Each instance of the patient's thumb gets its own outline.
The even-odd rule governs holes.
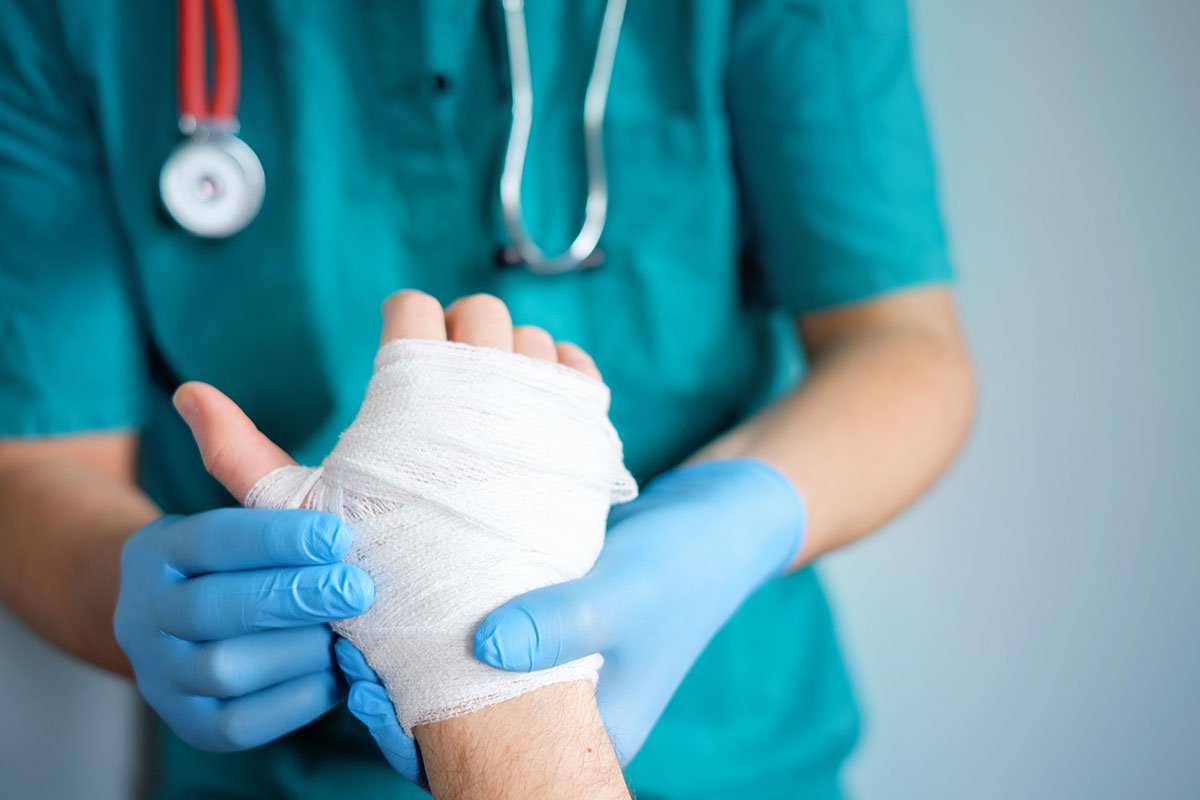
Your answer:
[[[176,409],[189,426],[200,451],[205,468],[241,503],[259,479],[276,468],[295,464],[294,460],[262,434],[238,406],[224,394],[208,384],[193,381],[181,385],[172,398]]]

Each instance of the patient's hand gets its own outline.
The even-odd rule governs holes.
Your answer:
[[[421,743],[430,784],[437,796],[540,797],[626,797],[617,763],[595,707],[592,684],[585,680],[550,685],[476,712],[415,727],[415,735]],[[566,343],[555,343],[547,332],[530,326],[513,328],[506,306],[494,297],[478,295],[458,300],[444,312],[434,298],[413,290],[395,293],[385,304],[382,341],[413,339],[456,342],[525,355],[534,359],[560,363],[599,382],[600,375],[591,359],[579,347]],[[267,474],[287,475],[296,462],[262,435],[229,399],[207,384],[188,383],[178,391],[195,401],[189,421],[208,470],[241,501]],[[393,740],[384,749],[403,750],[412,741],[392,730]],[[402,753],[392,763],[411,765],[410,778],[417,762]],[[407,586],[398,585],[393,600],[402,604]],[[376,710],[388,697],[374,695]],[[386,606],[386,598],[378,597],[377,606]],[[302,481],[305,492],[315,484]]]
[[[384,303],[381,345],[397,338],[457,342],[522,354],[537,359],[560,363],[598,381],[602,378],[590,356],[578,346],[567,342],[557,342],[543,329],[533,326],[514,327],[505,303],[491,295],[472,295],[453,302],[444,312],[435,297],[414,290],[404,290],[391,294]],[[230,399],[209,385],[198,382],[187,382],[178,389],[176,398],[186,395],[197,401],[196,409],[187,421],[195,437],[207,470],[240,502],[263,476],[277,468],[297,464],[292,458],[263,435]]]

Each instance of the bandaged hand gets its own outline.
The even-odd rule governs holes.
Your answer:
[[[600,658],[591,654],[551,670],[528,674],[509,673],[484,665],[471,655],[476,626],[491,610],[520,593],[585,575],[599,554],[609,505],[633,497],[635,484],[622,465],[620,443],[607,419],[608,392],[587,355],[530,326],[513,330],[503,303],[488,297],[465,298],[443,312],[430,296],[402,291],[385,303],[385,324],[375,373],[358,417],[319,468],[300,467],[261,434],[228,398],[204,384],[189,384],[179,390],[197,401],[190,423],[208,468],[233,494],[250,506],[328,510],[353,523],[357,538],[347,560],[364,568],[376,581],[376,603],[367,613],[334,626],[379,674],[403,729],[458,716],[546,685],[595,677]]]

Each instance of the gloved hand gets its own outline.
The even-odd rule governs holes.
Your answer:
[[[784,570],[800,550],[806,523],[806,508],[795,487],[772,466],[752,458],[698,463],[671,471],[648,484],[636,500],[612,509],[605,546],[593,570],[581,579],[537,590],[518,597],[493,612],[478,627],[474,642],[475,656],[494,667],[523,671],[542,669],[600,651],[605,657],[597,688],[598,705],[622,764],[632,759],[703,648],[754,590]]]
[[[390,765],[403,776],[425,789],[429,788],[414,739],[406,735],[399,724],[396,711],[377,675],[357,648],[346,639],[338,638],[334,647],[338,663],[350,685],[347,705],[352,714],[365,724]]]
[[[143,527],[128,540],[122,553],[120,591],[114,619],[116,638],[132,664],[141,694],[183,740],[198,748],[215,751],[239,750],[263,744],[313,721],[339,703],[345,690],[335,667],[328,621],[358,615],[372,604],[375,585],[363,570],[339,562],[351,546],[352,530],[334,516],[306,510],[272,511],[239,509],[220,509],[191,516],[166,516]]]
[[[606,657],[597,688],[598,706],[623,765],[632,759],[704,646],[754,590],[785,569],[800,549],[806,522],[806,506],[790,482],[767,463],[749,458],[699,463],[670,471],[646,486],[636,500],[612,509],[605,546],[594,568],[584,578],[522,594],[489,615],[475,631],[474,655],[494,667],[519,671],[543,669],[600,651]],[[414,781],[420,773],[414,744],[401,730],[385,692],[358,653],[345,642],[337,643],[338,659],[352,683],[349,708],[367,726],[395,768]]]

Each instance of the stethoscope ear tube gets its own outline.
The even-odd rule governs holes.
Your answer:
[[[159,174],[160,195],[167,212],[183,229],[203,238],[224,238],[240,232],[258,215],[265,193],[265,174],[254,151],[238,137],[237,111],[240,91],[241,48],[234,0],[178,0],[177,87],[180,131],[188,138],[171,153]],[[207,42],[206,7],[212,16],[214,65],[212,94],[210,100],[205,79]]]
[[[497,267],[504,269],[510,269],[522,267],[528,267],[528,263],[517,248],[511,245],[497,247],[494,258]],[[597,247],[578,265],[577,270],[585,270],[602,265],[606,259],[606,255],[603,249]]]
[[[188,119],[190,128],[202,120],[219,127],[236,119],[240,91],[241,51],[235,0],[178,0],[177,61],[177,91],[180,121]],[[211,103],[206,86],[206,3],[212,14],[214,64]]]
[[[583,223],[575,239],[565,251],[555,256],[547,256],[532,239],[525,224],[521,199],[522,181],[533,117],[533,92],[523,0],[503,0],[512,86],[512,123],[500,183],[501,206],[504,221],[511,243],[511,249],[528,270],[541,274],[560,274],[599,263],[594,257],[606,222],[608,207],[608,191],[603,142],[603,123],[613,64],[624,15],[626,0],[609,0],[606,5],[594,63],[585,92],[583,120],[588,186]]]

